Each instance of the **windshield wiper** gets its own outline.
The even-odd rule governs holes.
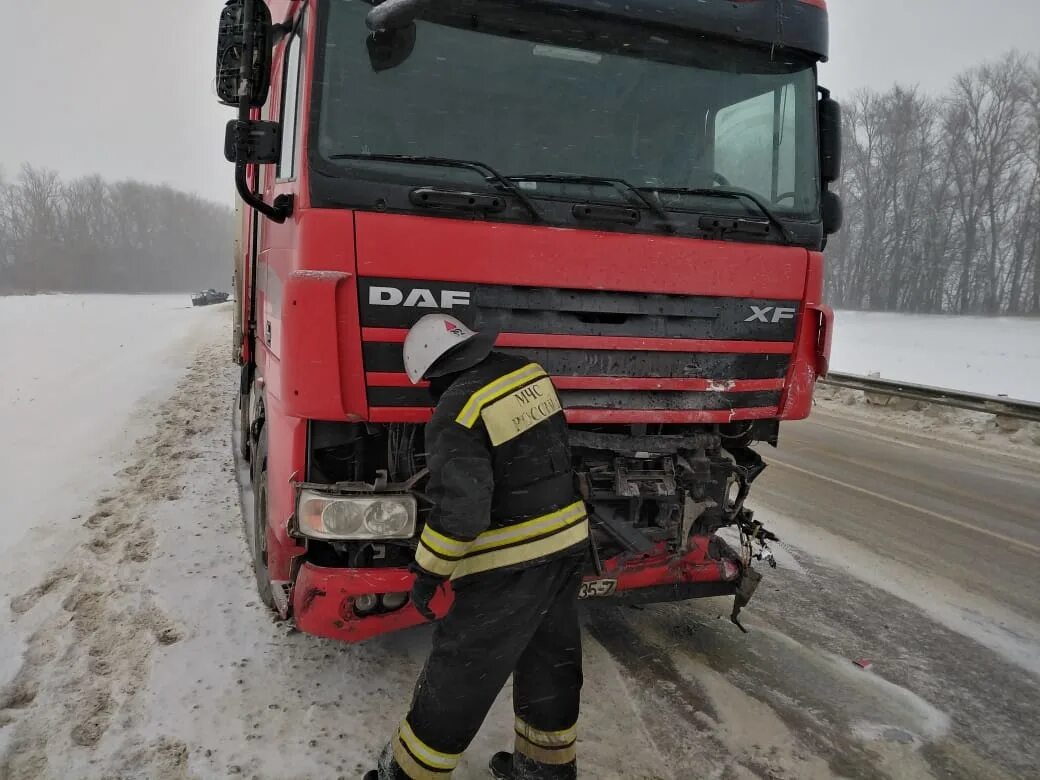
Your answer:
[[[650,212],[655,214],[662,222],[662,226],[670,232],[675,232],[675,228],[666,212],[661,206],[645,196],[641,191],[625,180],[620,178],[592,176],[573,174],[518,174],[505,177],[511,182],[554,183],[564,183],[611,186],[619,191],[632,193]]]
[[[349,160],[387,162],[396,162],[410,164],[458,168],[474,171],[486,180],[497,184],[508,193],[516,197],[537,222],[546,222],[544,216],[529,198],[509,179],[503,176],[490,166],[481,162],[433,156],[416,156],[396,154],[367,154],[341,153],[328,156],[333,160]]]
[[[794,244],[795,240],[791,233],[762,198],[756,194],[743,190],[720,187],[706,188],[687,188],[645,187],[647,189],[659,194],[673,194],[734,199],[745,199],[753,203],[766,218],[770,224],[774,226],[787,244]]]

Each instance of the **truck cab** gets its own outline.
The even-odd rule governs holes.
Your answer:
[[[258,585],[265,602],[309,633],[354,641],[423,622],[407,600],[416,541],[428,511],[423,433],[433,399],[404,374],[401,347],[406,331],[423,313],[448,312],[474,328],[500,331],[496,348],[538,361],[553,378],[570,424],[573,457],[592,532],[584,597],[658,601],[753,592],[752,546],[769,538],[743,503],[764,463],[754,445],[778,443],[780,423],[809,415],[815,379],[826,372],[833,315],[821,300],[824,243],[840,224],[840,202],[828,186],[838,177],[840,122],[838,107],[817,81],[817,65],[828,56],[825,0],[462,0],[366,2],[359,0],[229,0],[221,18],[217,63],[218,93],[239,115],[228,124],[225,155],[235,164],[241,234],[235,251],[236,309],[234,355],[241,368],[239,403],[242,454],[251,460],[256,507],[251,536]],[[734,526],[742,542],[735,550],[716,533]],[[448,609],[450,593],[433,606]]]

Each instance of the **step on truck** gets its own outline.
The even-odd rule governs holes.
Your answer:
[[[234,358],[240,366],[240,450],[251,466],[254,516],[247,522],[257,582],[263,601],[307,633],[356,641],[423,622],[408,600],[416,542],[426,517],[424,431],[432,403],[426,387],[410,385],[401,362],[404,333],[424,313],[448,312],[473,327],[499,330],[497,348],[539,362],[552,376],[570,424],[574,466],[590,515],[591,539],[583,598],[655,602],[728,595],[745,604],[760,576],[751,565],[771,536],[744,505],[752,483],[765,466],[755,446],[777,445],[780,423],[808,416],[816,380],[826,372],[833,314],[821,301],[825,242],[840,227],[841,203],[829,186],[838,178],[840,111],[816,77],[828,52],[825,0],[386,0],[228,0],[219,20],[216,88],[221,101],[238,109],[226,129],[225,156],[234,163],[240,229],[235,254]],[[450,603],[450,591],[432,605],[442,615]]]

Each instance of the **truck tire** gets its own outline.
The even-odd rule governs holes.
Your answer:
[[[260,433],[253,463],[253,516],[251,546],[253,565],[259,595],[263,603],[270,609],[275,609],[272,587],[267,561],[268,497],[267,487],[268,483],[267,468],[267,435],[266,428],[262,428]]]

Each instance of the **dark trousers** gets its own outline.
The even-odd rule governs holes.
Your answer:
[[[517,732],[515,770],[516,777],[566,778],[575,776],[574,745],[582,675],[581,640],[577,604],[584,559],[571,556],[521,570],[482,573],[455,583],[456,600],[448,615],[436,625],[431,653],[418,680],[410,710],[380,762],[380,778],[420,780],[447,778],[477,733],[495,699],[511,673],[514,679],[514,704]]]

